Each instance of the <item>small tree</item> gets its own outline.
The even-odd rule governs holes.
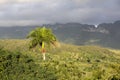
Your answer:
[[[32,48],[36,47],[38,44],[41,48],[41,51],[43,56],[43,60],[45,60],[45,55],[46,51],[45,48],[45,44],[50,45],[55,43],[56,42],[56,38],[54,34],[52,33],[51,29],[43,27],[41,28],[37,28],[29,33],[27,37],[28,38],[30,38],[31,39],[29,48],[31,49]]]

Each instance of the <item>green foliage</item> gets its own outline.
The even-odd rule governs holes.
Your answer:
[[[44,42],[48,44],[50,44],[54,42],[55,40],[56,42],[56,38],[52,32],[51,29],[43,27],[44,28],[37,28],[29,33],[27,37],[32,39],[30,43],[30,48],[33,48],[37,46],[38,45],[42,46],[42,42]]]
[[[41,55],[43,54],[39,54],[38,48],[37,50],[35,47],[34,51],[29,51],[28,46],[27,40],[7,40],[1,41],[0,39],[0,47],[1,45],[0,54],[0,79],[3,80],[18,80],[16,79],[23,80],[119,80],[120,78],[120,54],[118,50],[116,54],[115,51],[111,50],[96,46],[76,46],[72,45],[64,44],[61,43],[61,47],[59,48],[53,49],[49,49],[48,53],[46,54],[47,58],[46,61],[43,61]],[[16,43],[16,44],[14,43],[15,41]]]
[[[1,66],[0,74],[0,78],[4,80],[15,80],[20,79],[21,80],[25,79],[29,80],[27,78],[31,79],[29,78],[31,77],[32,78],[34,74],[35,73],[30,74],[31,71],[35,71],[33,67],[35,66],[32,66],[36,64],[32,63],[35,61],[27,56],[23,55],[22,54],[18,52],[13,52],[15,53],[3,50],[0,50],[0,68]],[[27,77],[28,76],[30,77]]]
[[[11,52],[4,50],[1,49],[0,52],[0,79],[5,80],[19,80],[17,79],[22,80],[47,80],[45,79],[52,80],[57,78],[53,76],[55,75],[53,73],[55,72],[51,69],[53,68],[45,67],[43,66],[45,65],[41,65],[35,64],[35,60],[31,57],[26,55],[24,55],[18,52]],[[46,72],[45,68],[47,68],[48,71]]]

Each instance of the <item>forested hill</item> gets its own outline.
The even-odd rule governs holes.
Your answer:
[[[93,25],[84,24],[76,23],[70,23],[62,24],[58,23],[54,24],[49,24],[43,25],[51,28],[52,28],[54,32],[60,41],[67,43],[69,43],[79,45],[91,45],[96,44],[94,45],[99,45],[107,47],[117,48],[120,49],[120,42],[119,44],[120,38],[120,21],[116,21],[112,23],[105,23],[99,24],[97,28]],[[39,26],[22,26],[6,27],[2,27],[1,25],[0,30],[0,38],[3,39],[9,38],[22,39],[27,37],[25,36],[29,33],[28,32],[37,27]]]

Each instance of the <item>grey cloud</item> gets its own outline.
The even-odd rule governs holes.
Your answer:
[[[7,0],[6,1],[5,3],[1,3],[0,8],[0,25],[26,25],[50,23],[54,23],[58,22],[62,23],[69,22],[77,22],[93,24],[98,24],[104,22],[111,22],[120,19],[120,11],[118,1],[120,4],[120,1],[118,0],[37,0],[37,2],[33,1],[35,0],[30,0],[30,3],[29,0],[26,2],[23,1],[25,0],[19,1],[21,0],[12,0],[12,2],[7,2]]]

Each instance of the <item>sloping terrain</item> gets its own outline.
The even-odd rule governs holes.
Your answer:
[[[120,54],[118,49],[118,51],[104,48],[97,46],[78,46],[66,44],[61,43],[60,46],[55,49],[55,47],[47,48],[46,59],[44,62],[42,59],[42,55],[40,52],[39,47],[34,48],[36,49],[30,50],[28,48],[29,40],[19,40],[11,39],[9,40],[0,40],[0,45],[1,49],[0,50],[0,79],[5,80],[14,80],[18,79],[23,80],[100,80],[119,80],[120,78]]]

